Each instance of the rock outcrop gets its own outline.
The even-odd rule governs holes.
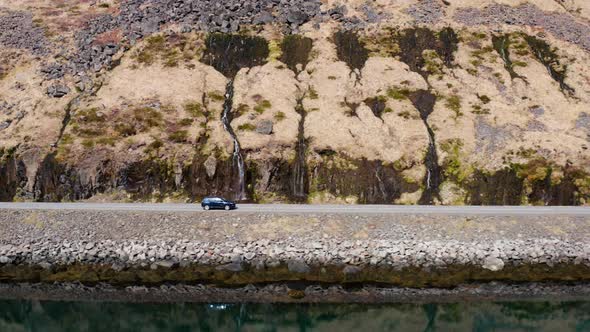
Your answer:
[[[504,1],[391,1],[387,2],[298,0],[294,1],[123,0],[68,2],[56,9],[35,0],[23,4],[0,0],[0,200],[54,201],[95,199],[114,200],[192,201],[210,193],[259,202],[276,201],[407,204],[497,204],[590,205],[590,131],[589,127],[590,77],[585,70],[590,64],[590,9],[584,1],[528,1],[512,7]]]

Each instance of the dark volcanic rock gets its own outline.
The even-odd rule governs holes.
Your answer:
[[[55,98],[60,98],[66,95],[70,92],[70,90],[67,86],[60,84],[56,84],[58,85],[53,85],[48,87],[47,91],[47,95],[48,95]]]
[[[258,123],[256,127],[256,132],[260,134],[267,135],[271,135],[273,131],[273,122],[269,120],[263,120]]]
[[[4,16],[0,16],[0,45],[9,48],[27,49],[36,55],[45,54],[47,50],[48,42],[45,37],[44,30],[40,27],[35,26],[33,23],[31,14],[26,12],[10,12]]]
[[[542,27],[559,39],[576,44],[588,51],[590,48],[590,26],[584,23],[578,21],[568,13],[544,12],[533,4],[527,3],[516,7],[502,4],[492,4],[482,9],[472,8],[461,8],[456,11],[454,19],[460,23],[468,25],[500,25],[504,24],[513,25],[525,25]]]

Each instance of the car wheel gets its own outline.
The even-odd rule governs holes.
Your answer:
[[[209,205],[205,205],[204,208],[204,210],[210,210],[210,206]]]
[[[230,206],[228,205],[226,205],[225,208],[226,211],[229,211],[230,210]]]

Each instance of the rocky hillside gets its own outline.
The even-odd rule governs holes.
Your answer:
[[[0,0],[0,201],[69,201],[73,200],[122,201],[192,201],[213,193],[240,200],[260,202],[312,202],[416,204],[473,204],[590,205],[590,13],[590,3],[585,0],[371,0],[21,0]]]

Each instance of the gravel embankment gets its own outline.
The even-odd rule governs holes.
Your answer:
[[[436,286],[452,286],[471,281],[511,280],[516,281],[590,281],[590,219],[583,217],[470,217],[460,216],[292,214],[288,215],[245,213],[179,213],[56,211],[5,211],[0,211],[0,280],[16,282],[56,281],[109,282],[120,284],[155,284],[167,282],[214,283],[231,285],[302,280],[313,282],[346,283],[383,283],[415,287]]]

